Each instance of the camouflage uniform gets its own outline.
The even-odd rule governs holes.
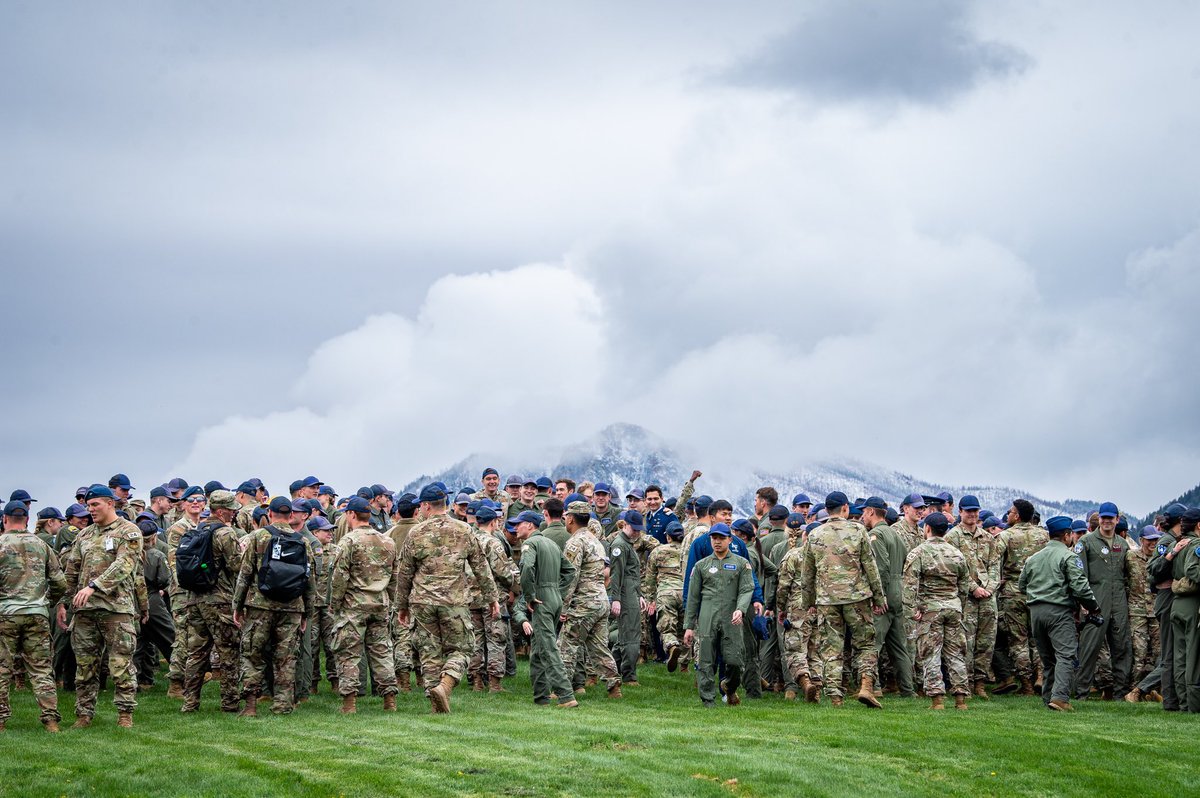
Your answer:
[[[168,677],[171,682],[183,683],[187,653],[190,643],[188,621],[188,609],[194,600],[190,593],[179,586],[176,574],[175,554],[182,536],[197,525],[184,515],[166,530],[167,557],[170,575],[170,586],[168,593],[170,600],[170,607],[176,632],[172,648],[168,673]]]
[[[1160,657],[1158,620],[1153,611],[1153,600],[1147,566],[1149,557],[1142,553],[1140,546],[1134,545],[1130,550],[1128,558],[1129,576],[1129,612],[1133,654],[1132,671],[1135,683],[1139,682],[1149,674],[1158,664]]]
[[[1025,563],[1031,555],[1042,549],[1049,539],[1045,530],[1027,522],[1017,524],[1001,533],[999,540],[1001,563],[1001,579],[998,605],[999,615],[997,647],[1003,637],[1017,677],[1032,681],[1034,673],[1030,645],[1030,619],[1025,596],[1018,587],[1019,578]]]
[[[660,545],[651,552],[645,572],[643,594],[655,602],[657,629],[664,649],[669,652],[672,647],[682,645],[683,622],[683,554],[680,544],[669,539],[668,543]],[[683,664],[688,661],[685,647],[678,661]]]
[[[107,646],[109,672],[115,685],[114,703],[119,712],[132,712],[136,706],[136,679],[134,659],[136,644],[135,618],[137,599],[133,584],[135,574],[144,591],[141,569],[142,536],[138,526],[119,516],[104,527],[94,523],[81,531],[67,561],[65,602],[69,604],[80,590],[94,583],[95,589],[85,605],[74,613],[71,642],[77,661],[75,714],[79,717],[90,719],[94,714],[100,678],[100,657]]]
[[[942,677],[943,664],[949,676],[951,695],[968,695],[967,651],[963,625],[963,606],[971,579],[966,558],[958,548],[943,538],[932,537],[908,554],[904,568],[905,606],[921,616],[917,623],[918,656],[921,663],[925,694],[932,697],[946,695],[946,686]]]
[[[877,663],[872,605],[886,604],[885,594],[866,530],[861,524],[840,518],[834,518],[811,532],[803,553],[799,588],[804,608],[816,607],[821,620],[820,656],[824,666],[823,680],[825,693],[838,699],[843,696],[842,686],[844,639],[848,630],[854,657],[854,667],[862,677],[874,679]]]
[[[256,527],[254,523],[253,516],[254,511],[259,505],[252,503],[240,507],[235,517],[233,527],[236,531],[237,537],[241,538],[254,532]]]
[[[287,525],[272,525],[259,530],[247,537],[233,594],[232,609],[236,612],[246,611],[241,630],[241,662],[242,696],[247,702],[255,702],[263,690],[268,657],[272,657],[274,682],[272,711],[279,714],[290,713],[293,707],[297,660],[299,653],[302,621],[312,616],[316,587],[316,567],[311,545],[305,540],[308,577],[304,593],[291,601],[276,601],[262,595],[258,587],[258,574],[261,561],[271,543],[273,528],[280,536],[298,536]]]
[[[492,619],[477,580],[472,576],[470,591],[470,611],[475,638],[474,652],[469,664],[470,676],[482,678],[486,674],[491,679],[497,680],[503,677],[505,672],[505,652],[508,636],[508,622],[501,617]],[[488,562],[493,579],[499,591],[510,592],[514,590],[519,573],[517,567],[508,556],[499,540],[493,534],[475,531],[475,535]]]
[[[212,533],[212,548],[217,574],[217,583],[211,591],[195,594],[195,600],[188,609],[188,644],[184,669],[184,710],[198,709],[205,673],[214,649],[221,665],[220,695],[222,711],[237,712],[239,700],[240,633],[232,620],[232,600],[242,560],[237,528],[220,524]]]
[[[427,691],[438,685],[443,675],[458,683],[467,669],[474,645],[469,609],[468,570],[478,578],[484,600],[489,604],[498,600],[495,583],[476,535],[468,525],[443,515],[437,515],[412,527],[400,551],[397,599],[398,612],[411,611],[415,626],[415,638]]]
[[[966,560],[969,576],[968,595],[963,604],[963,624],[970,680],[978,684],[988,681],[995,645],[997,629],[997,594],[1000,578],[1000,543],[987,531],[978,525],[972,534],[960,526],[956,526],[945,535],[945,540],[959,550]],[[981,588],[992,594],[983,599],[974,598],[973,591]]]
[[[558,638],[560,656],[567,674],[574,674],[581,657],[585,657],[589,665],[598,670],[609,688],[621,684],[621,679],[608,643],[608,629],[609,603],[604,583],[604,572],[609,562],[603,545],[587,527],[575,532],[567,543],[563,555],[575,570],[574,576],[562,595],[562,611],[565,616]]]
[[[61,683],[66,690],[74,691],[76,668],[76,662],[71,643],[70,627],[74,609],[67,603],[66,608],[67,612],[66,623],[68,628],[64,630],[58,624],[55,618],[51,618],[51,629],[54,651],[54,671],[57,682]],[[55,547],[64,571],[66,570],[66,561],[72,552],[74,543],[81,529],[68,523],[62,527],[56,537]]]
[[[337,655],[338,691],[343,697],[355,695],[360,686],[360,657],[365,642],[372,681],[381,696],[395,695],[397,690],[390,623],[391,609],[395,603],[398,561],[395,544],[390,537],[369,526],[352,529],[339,543],[334,554],[330,580],[329,605],[334,621],[334,636]]]
[[[20,657],[40,709],[40,718],[43,723],[59,721],[50,636],[50,607],[55,605],[68,586],[54,550],[29,531],[10,531],[0,534],[0,729],[11,715],[9,692],[15,658]]]
[[[409,673],[416,670],[420,679],[419,668],[414,668],[413,626],[411,621],[407,624],[401,624],[393,613],[392,625],[393,637],[393,655],[399,688],[405,691],[409,690]],[[387,533],[396,545],[398,556],[410,531],[418,522],[416,518],[401,518]]]
[[[778,564],[774,603],[781,642],[785,686],[795,692],[803,677],[807,677],[819,687],[822,683],[823,666],[819,657],[818,618],[808,616],[799,589],[799,581],[803,559],[805,542],[800,535],[794,535],[774,547],[771,556]]]

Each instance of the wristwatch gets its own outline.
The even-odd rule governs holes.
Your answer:
[[[94,580],[89,582],[87,586],[88,587],[94,591],[98,590],[97,586]]]

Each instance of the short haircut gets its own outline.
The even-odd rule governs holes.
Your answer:
[[[555,520],[563,518],[564,506],[562,500],[556,497],[551,497],[543,502],[543,510],[548,517]]]
[[[569,513],[568,516],[573,519],[577,526],[583,528],[588,526],[591,517],[590,513]]]
[[[581,481],[576,487],[576,491],[582,494],[589,490],[594,490],[594,483],[587,481]]]
[[[1028,523],[1033,520],[1035,513],[1035,509],[1032,503],[1024,499],[1017,499],[1013,501],[1012,506],[1017,512],[1019,520],[1024,523]]]
[[[777,504],[779,498],[777,490],[770,486],[764,486],[757,490],[755,495],[770,504],[773,505]]]
[[[371,518],[371,514],[369,512],[363,513],[365,512],[354,511],[353,514],[356,520],[360,522],[369,522]]]
[[[395,509],[400,518],[407,519],[413,518],[418,510],[418,506],[408,503],[398,503]]]
[[[719,499],[714,501],[709,505],[708,512],[709,515],[715,514],[716,512],[724,510],[732,511],[734,506],[728,501],[723,499]]]
[[[571,479],[567,478],[561,478],[556,480],[555,481],[555,485],[562,484],[566,485],[568,492],[575,492],[577,485],[575,481]]]
[[[646,487],[644,493],[647,495],[652,492],[657,492],[661,498],[663,495],[663,491],[661,487],[655,484],[651,484]]]

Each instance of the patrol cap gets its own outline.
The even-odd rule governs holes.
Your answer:
[[[1147,540],[1156,540],[1162,537],[1162,532],[1156,527],[1152,525],[1145,525],[1142,529],[1140,537]]]
[[[441,503],[445,501],[446,497],[446,493],[444,489],[436,484],[430,484],[423,487],[420,492],[418,499],[420,503]]]
[[[35,502],[38,500],[32,498],[30,494],[25,489],[15,489],[10,496],[10,501]]]
[[[239,509],[240,505],[238,502],[234,493],[223,489],[214,491],[209,498],[209,507],[217,509],[229,509],[234,510]]]
[[[149,495],[151,500],[158,498],[166,498],[175,501],[165,486],[158,486],[153,488],[152,488]]]
[[[797,493],[792,499],[791,506],[800,505],[811,505],[812,503],[811,499],[804,493]]]
[[[747,519],[736,519],[730,526],[731,530],[737,533],[753,537],[756,531],[754,524]]]
[[[331,496],[335,497],[337,496],[336,492],[332,486],[323,484],[319,488],[318,495],[327,496]]]
[[[291,502],[292,511],[305,514],[311,514],[311,507],[307,499],[296,499]]]
[[[290,515],[292,512],[292,501],[286,497],[280,496],[272,499],[269,505],[269,511],[273,513],[284,515]]]
[[[804,527],[806,522],[806,515],[799,513],[792,513],[787,516],[786,523],[786,527],[793,529],[800,529]]]
[[[1105,502],[1100,505],[1098,512],[1099,518],[1108,518],[1117,517],[1119,512],[1116,504],[1111,502]]]
[[[642,489],[638,488],[634,488],[627,492],[625,498],[629,499],[631,498],[639,500],[645,500],[645,493]]]
[[[496,469],[491,467],[488,467],[483,470],[482,474],[481,479],[486,479],[490,475],[494,475],[498,477],[499,473]]]
[[[827,495],[824,503],[827,510],[834,510],[842,506],[850,504],[846,494],[840,491],[833,491]]]
[[[566,513],[576,515],[590,515],[592,507],[580,497],[579,499],[569,502],[566,507]],[[577,496],[579,494],[571,494]]]
[[[895,524],[899,519],[900,515],[896,508],[888,507],[885,512],[885,520],[888,525]]]
[[[939,533],[943,533],[949,529],[949,522],[945,515],[939,512],[933,512],[924,519],[925,526]]]
[[[390,493],[390,491],[382,484],[377,483],[370,486],[375,495],[373,496],[378,497]]]
[[[483,525],[487,524],[495,520],[499,515],[489,507],[481,507],[475,511],[476,520],[478,524]]]
[[[519,474],[510,474],[505,483],[505,487],[519,487],[524,484],[524,480]]]
[[[56,520],[65,521],[65,518],[57,508],[50,506],[43,509],[37,513],[37,518],[40,520],[52,519]]]
[[[543,515],[534,511],[525,510],[521,512],[513,519],[516,524],[526,522],[531,523],[535,526],[540,526],[545,520]]]
[[[227,490],[221,482],[216,480],[208,481],[204,486],[204,492],[206,495],[210,495],[217,490]]]
[[[66,516],[69,518],[77,518],[90,517],[90,513],[84,505],[79,503],[74,503],[69,506],[66,511]]]
[[[268,512],[266,508],[260,506],[255,508],[252,512],[252,520],[256,523],[266,516]]]
[[[775,504],[768,513],[768,519],[774,521],[786,520],[790,514],[788,508],[779,504]]]
[[[672,521],[667,524],[664,530],[665,535],[669,537],[676,537],[681,538],[684,536],[685,532],[683,525],[678,521]]]
[[[905,497],[900,506],[910,506],[916,508],[923,508],[927,506],[924,498],[921,494],[913,493]]]
[[[993,515],[985,519],[982,523],[982,527],[985,529],[989,529],[1002,525],[998,517]]]
[[[731,537],[731,531],[729,526],[723,523],[714,524],[709,531],[709,536],[716,536]]]
[[[129,477],[121,473],[119,473],[112,476],[107,484],[111,488],[122,488],[130,490],[134,489],[130,481]]]
[[[88,488],[84,498],[85,502],[94,499],[100,498],[115,499],[115,495],[110,487],[98,484],[94,484]]]
[[[1200,508],[1190,508],[1182,515],[1182,520],[1192,523],[1196,523],[1200,524]]]
[[[454,501],[455,505],[470,505],[471,501],[471,497],[465,493],[459,493],[456,497]]]
[[[1164,509],[1163,515],[1173,524],[1179,521],[1188,510],[1186,506],[1180,503],[1173,503]]]
[[[1046,528],[1049,535],[1059,535],[1072,530],[1073,520],[1067,516],[1060,515],[1049,518],[1046,522]]]
[[[190,486],[185,489],[180,499],[181,501],[185,501],[194,496],[204,496],[204,490],[199,486]]]
[[[316,515],[307,522],[307,530],[312,531],[329,530],[334,528],[324,515]]]
[[[183,490],[189,487],[189,483],[182,478],[172,478],[167,484],[168,490],[173,492],[176,491]]]
[[[640,512],[634,510],[630,510],[625,513],[625,521],[626,525],[633,529],[640,531],[645,530],[645,525],[644,518]]]
[[[970,495],[964,495],[959,502],[959,507],[960,511],[975,510],[981,510],[981,505],[977,497]]]
[[[1071,529],[1074,531],[1081,531],[1086,532],[1088,528],[1087,521],[1082,519],[1077,519],[1072,522]]]
[[[3,513],[4,516],[19,517],[28,517],[28,510],[24,502],[20,501],[10,501],[4,506]]]
[[[543,476],[536,479],[535,482],[536,487],[540,489],[553,489],[553,484],[549,477]]]
[[[146,537],[160,533],[162,531],[153,520],[144,520],[137,523],[137,525],[143,537]]]
[[[305,477],[301,481],[303,487],[308,487],[319,486],[323,483],[315,476],[310,475]]]
[[[593,495],[602,493],[608,495],[612,495],[612,490],[608,483],[600,482],[595,485],[593,491]]]

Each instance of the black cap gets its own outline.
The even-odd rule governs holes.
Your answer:
[[[924,520],[925,525],[931,529],[936,533],[945,533],[949,527],[949,522],[945,515],[939,512],[933,512],[927,516]]]
[[[282,515],[287,514],[291,514],[293,510],[292,503],[289,498],[279,496],[272,499],[269,505],[270,512]]]

